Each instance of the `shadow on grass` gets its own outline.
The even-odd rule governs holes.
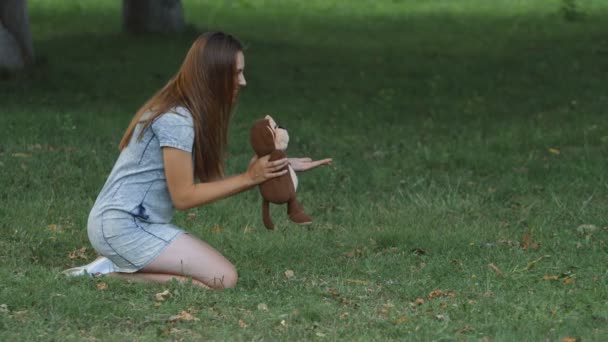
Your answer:
[[[477,98],[504,108],[505,103],[537,110],[568,98],[604,98],[597,76],[608,71],[608,41],[603,34],[607,24],[591,16],[580,22],[569,23],[557,17],[541,18],[531,17],[493,18],[436,15],[398,18],[372,17],[353,22],[329,17],[324,20],[308,18],[284,34],[273,25],[265,26],[262,16],[238,23],[232,30],[247,46],[249,88],[244,95],[245,102],[267,102],[269,106],[288,103],[298,106],[316,106],[329,111],[343,104],[389,116],[404,111],[426,115],[429,106],[447,106]],[[3,104],[3,112],[30,114],[75,112],[117,114],[132,112],[175,73],[198,31],[192,30],[179,36],[133,36],[112,32],[55,35],[35,43],[41,62],[31,70],[0,82],[0,100]],[[583,89],[578,95],[571,93]]]

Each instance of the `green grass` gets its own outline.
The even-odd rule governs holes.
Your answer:
[[[0,340],[283,340],[406,340],[559,341],[569,336],[586,342],[608,339],[608,221],[605,208],[608,201],[608,98],[605,81],[608,71],[607,4],[599,0],[577,1],[575,21],[563,9],[563,1],[462,0],[458,1],[261,1],[184,1],[187,20],[201,31],[218,28],[234,33],[247,45],[246,55],[248,87],[242,96],[231,131],[229,173],[243,172],[251,154],[247,136],[250,123],[269,112],[289,128],[292,139],[288,152],[291,156],[334,157],[334,166],[301,175],[299,197],[316,224],[310,230],[289,224],[283,208],[272,207],[278,230],[270,233],[262,226],[259,194],[255,190],[205,207],[176,215],[176,223],[215,246],[236,264],[240,277],[237,289],[213,292],[175,284],[165,286],[122,283],[111,279],[64,279],[60,270],[87,262],[74,252],[86,246],[83,256],[91,260],[96,256],[88,243],[85,229],[88,212],[117,156],[119,140],[134,111],[174,73],[197,31],[175,36],[130,36],[120,33],[120,1],[28,1],[39,63],[30,71],[0,81],[0,305]],[[189,309],[197,321],[171,320],[172,316]],[[158,305],[154,295],[168,289],[173,295]]]

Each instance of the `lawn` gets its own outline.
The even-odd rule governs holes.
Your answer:
[[[120,0],[73,1],[29,0],[30,16],[38,62],[30,71],[0,79],[0,341],[65,340],[369,340],[600,341],[608,339],[608,134],[606,78],[608,71],[608,3],[603,1],[369,0],[297,0],[183,1],[190,31],[176,36],[130,36],[121,33]],[[59,271],[94,260],[96,254],[87,241],[86,224],[88,213],[115,160],[121,135],[137,108],[175,72],[196,34],[210,29],[232,32],[245,43],[247,88],[242,95],[232,124],[228,172],[243,173],[252,154],[248,141],[249,126],[258,118],[270,112],[290,130],[289,156],[333,157],[334,165],[300,175],[299,199],[316,223],[307,229],[288,222],[284,208],[271,207],[277,230],[267,232],[261,221],[260,195],[256,189],[205,207],[178,213],[174,222],[217,248],[237,266],[240,278],[236,290],[202,291],[190,285],[143,285],[102,278],[64,278]]]

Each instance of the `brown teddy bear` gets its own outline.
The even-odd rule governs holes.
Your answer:
[[[289,172],[281,176],[270,179],[260,184],[259,188],[263,199],[262,206],[263,222],[267,229],[274,229],[274,225],[270,216],[269,207],[269,203],[279,204],[283,204],[287,203],[287,211],[290,219],[295,223],[304,225],[312,223],[312,219],[305,213],[303,208],[296,197],[296,191],[298,184],[298,179],[292,167],[288,164]],[[251,145],[257,156],[260,157],[270,154],[269,162],[287,157],[285,151],[289,141],[287,130],[277,125],[273,118],[267,115],[264,119],[260,119],[254,123],[251,129],[250,139]]]

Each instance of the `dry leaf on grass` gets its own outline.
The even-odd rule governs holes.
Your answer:
[[[220,234],[222,231],[221,227],[218,225],[214,225],[212,229],[212,233],[216,234]]]
[[[107,290],[107,284],[104,282],[100,282],[96,284],[97,289],[101,291],[105,290],[106,288]]]
[[[261,311],[268,311],[268,307],[267,304],[263,303],[261,303],[257,305],[257,309]]]
[[[9,317],[17,320],[21,322],[25,322],[26,321],[26,317],[25,317],[28,312],[28,310],[22,310],[20,311],[13,311],[12,314],[9,315]]]
[[[240,328],[244,329],[248,327],[248,326],[243,320],[239,320],[239,323],[238,321]]]
[[[13,152],[12,157],[19,158],[28,158],[32,157],[32,154],[27,153],[23,153],[17,152],[19,153],[14,153]]]
[[[401,316],[403,317],[400,317],[394,320],[393,323],[398,324],[399,324],[403,323],[408,322],[409,318],[405,316]]]
[[[8,307],[6,304],[1,304],[0,307],[0,313],[5,313],[9,312]]]
[[[181,314],[171,316],[168,320],[169,322],[184,321],[199,321],[200,319],[192,315],[186,311],[183,310],[179,313]]]
[[[285,278],[290,279],[294,277],[295,275],[294,271],[292,270],[286,270],[284,273]]]
[[[87,260],[88,258],[86,255],[87,248],[86,247],[82,247],[82,248],[72,251],[68,253],[68,258],[72,260],[77,259],[82,259]]]
[[[564,285],[565,284],[569,284],[573,282],[574,282],[574,277],[569,277],[563,280]]]
[[[427,296],[429,300],[436,299],[434,298],[446,297],[455,298],[456,296],[455,292],[451,291],[449,291],[445,292],[441,290],[432,290]]]
[[[345,281],[349,283],[354,283],[363,285],[367,285],[370,283],[367,281],[355,279],[346,279]]]
[[[503,272],[495,265],[492,263],[488,264],[488,266],[500,277],[504,276],[503,275]]]
[[[421,298],[417,298],[414,302],[410,303],[410,306],[414,307],[415,306],[419,306],[425,303],[425,300]]]
[[[156,293],[155,297],[156,301],[160,302],[166,300],[169,296],[170,298],[171,294],[169,290],[165,290],[165,291],[158,293]]]
[[[563,338],[562,337],[562,342],[575,342],[578,340],[575,337],[567,336]]]
[[[538,249],[540,245],[539,244],[539,243],[532,241],[531,235],[529,233],[525,233],[522,239],[521,245],[523,250],[534,249]]]
[[[475,330],[474,328],[468,325],[465,326],[457,331],[457,333],[461,333],[460,334]]]
[[[552,154],[556,155],[560,155],[561,151],[559,149],[555,148],[549,148],[548,151]]]
[[[440,290],[433,290],[426,296],[430,299],[438,298],[439,297],[443,296],[443,292]]]
[[[591,233],[597,230],[598,228],[598,227],[592,224],[581,224],[583,225],[579,225],[576,229],[577,232],[581,234]]]
[[[558,276],[554,275],[546,275],[544,276],[543,276],[542,280],[557,280],[558,278]]]

